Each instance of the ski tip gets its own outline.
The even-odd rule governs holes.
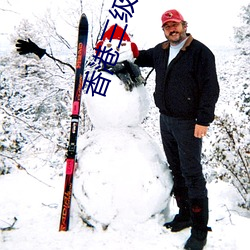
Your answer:
[[[80,20],[80,26],[87,26],[88,25],[88,21],[87,16],[85,13],[82,13]]]
[[[81,18],[81,20],[87,20],[87,15],[84,13],[82,13]]]

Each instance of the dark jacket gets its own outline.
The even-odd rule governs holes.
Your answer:
[[[217,79],[214,54],[203,44],[195,39],[194,40],[190,34],[184,45],[178,54],[168,66],[169,46],[169,42],[164,42],[157,45],[153,48],[146,50],[141,50],[138,57],[135,62],[139,67],[151,67],[155,68],[156,74],[156,85],[154,95],[154,100],[161,113],[169,116],[187,119],[196,119],[197,124],[208,126],[214,120],[214,110],[219,94],[219,85]]]

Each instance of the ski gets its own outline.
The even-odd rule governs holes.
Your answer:
[[[66,168],[66,173],[65,180],[63,197],[59,231],[67,231],[69,227],[70,211],[72,193],[73,181],[73,176],[76,164],[77,164],[76,154],[77,150],[77,139],[79,119],[79,114],[80,110],[82,89],[83,81],[83,76],[85,64],[86,52],[87,41],[88,33],[88,21],[86,15],[82,14],[79,24],[78,36],[77,53],[75,75],[75,80],[73,101],[72,110],[71,121],[70,136],[69,143],[67,151]]]

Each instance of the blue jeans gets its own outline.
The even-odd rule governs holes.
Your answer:
[[[201,159],[202,139],[194,137],[195,120],[185,120],[178,118],[171,117],[161,114],[160,117],[160,127],[163,146],[168,163],[173,175],[174,187],[173,192],[187,189],[187,194],[189,199],[202,199],[207,197],[206,182],[202,170]]]

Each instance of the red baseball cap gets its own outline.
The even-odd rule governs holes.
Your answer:
[[[163,26],[168,22],[172,21],[173,22],[180,22],[184,21],[184,18],[183,17],[177,10],[173,9],[174,10],[169,10],[165,12],[162,16],[161,21],[162,19],[162,26]]]

